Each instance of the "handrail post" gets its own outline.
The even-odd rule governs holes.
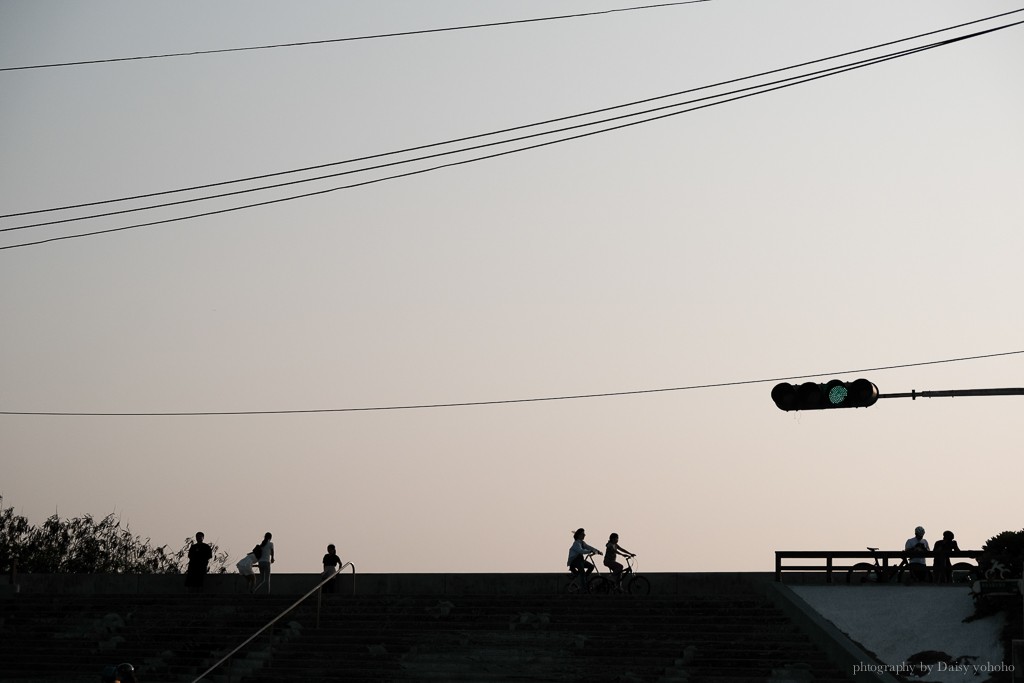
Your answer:
[[[833,583],[832,579],[833,557],[830,553],[826,559],[826,583],[829,584]]]
[[[320,618],[322,599],[322,588],[317,588],[317,600],[316,619],[315,626],[318,630],[320,627]],[[337,574],[337,572],[334,573]]]
[[[775,582],[782,582],[782,559],[778,550],[775,553]]]
[[[271,666],[273,661],[274,639],[274,631],[277,623],[272,623],[268,630],[267,662]]]

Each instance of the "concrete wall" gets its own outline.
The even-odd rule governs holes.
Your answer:
[[[551,594],[564,592],[568,581],[568,573],[514,574],[357,574],[346,573],[339,577],[339,593],[363,595],[375,594],[418,595],[458,595]],[[15,584],[0,584],[0,594],[186,594],[183,575],[23,574],[15,578]],[[772,580],[773,574],[723,573],[645,573],[652,586],[652,594],[663,595],[705,594],[719,592],[758,592],[751,584],[751,578],[756,578],[758,582]],[[271,579],[272,594],[302,596],[319,581],[319,574],[272,574]],[[244,578],[238,574],[209,574],[205,578],[204,592],[216,594],[244,594],[248,591]]]

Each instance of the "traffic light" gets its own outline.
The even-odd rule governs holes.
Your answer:
[[[778,408],[785,411],[816,410],[839,408],[869,407],[875,404],[879,395],[877,386],[865,379],[859,379],[849,382],[834,379],[824,384],[809,382],[798,385],[780,383],[772,389],[771,396]]]

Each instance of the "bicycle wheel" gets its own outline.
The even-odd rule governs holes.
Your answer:
[[[628,585],[628,592],[632,595],[649,595],[651,590],[650,583],[646,577],[640,576],[633,576]]]
[[[603,576],[597,575],[590,579],[588,584],[589,592],[596,594],[607,594],[611,592],[612,588],[612,582]]]
[[[578,593],[580,588],[581,583],[576,577],[572,577],[566,586],[565,589],[566,592],[572,594]]]
[[[848,570],[846,582],[849,584],[859,584],[871,582],[877,582],[878,578],[875,569],[875,565],[866,562],[856,564]]]
[[[966,583],[971,581],[972,576],[978,568],[977,565],[965,562],[960,562],[952,565],[950,572],[951,574],[951,581],[955,583]]]

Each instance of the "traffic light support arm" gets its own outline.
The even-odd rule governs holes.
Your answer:
[[[994,388],[992,389],[970,389],[954,390],[932,391],[923,391],[919,392],[915,390],[909,393],[878,394],[878,398],[910,398],[915,401],[917,397],[927,398],[938,397],[992,396],[1024,395],[1024,388]]]

